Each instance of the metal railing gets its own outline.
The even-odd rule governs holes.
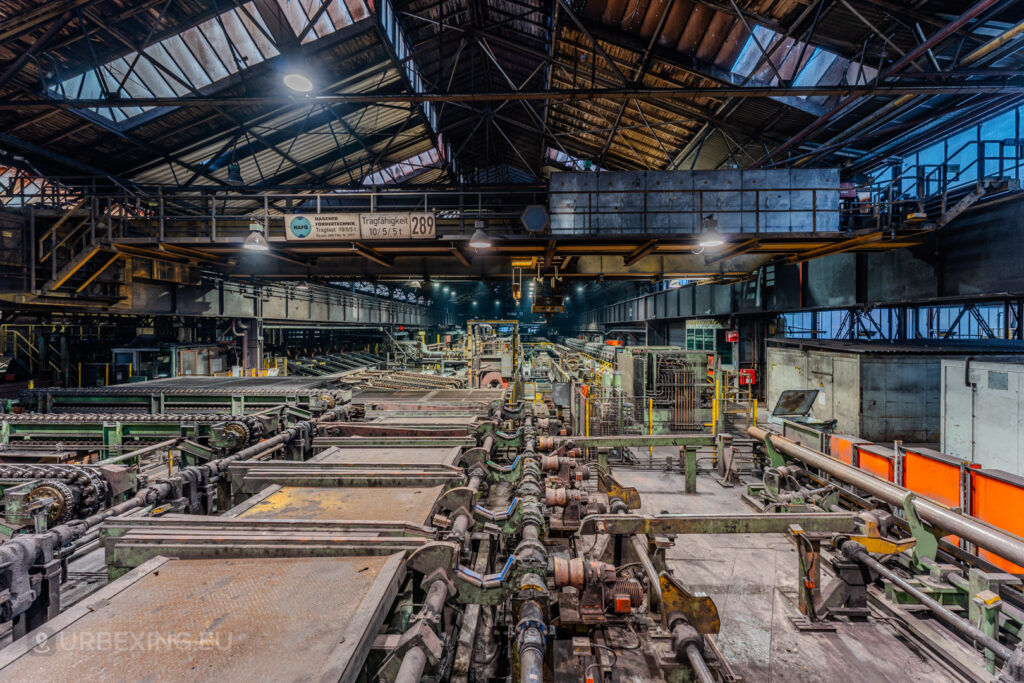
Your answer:
[[[947,150],[941,163],[909,164],[893,164],[877,171],[864,183],[844,186],[844,210],[852,220],[870,213],[877,227],[896,221],[905,220],[908,213],[913,212],[929,214],[929,209],[940,215],[945,213],[950,206],[950,199],[982,187],[987,179],[1011,179],[1019,182],[1024,176],[1024,146],[1006,144],[1018,140],[970,140],[951,150]]]

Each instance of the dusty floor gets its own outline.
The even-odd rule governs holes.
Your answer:
[[[722,626],[716,643],[736,672],[747,681],[847,681],[859,683],[875,681],[942,681],[957,680],[918,655],[904,642],[895,637],[892,628],[880,620],[863,623],[839,623],[836,633],[798,632],[789,619],[799,615],[796,605],[797,560],[794,546],[784,535],[696,535],[676,538],[676,545],[666,553],[672,570],[691,589],[703,591],[712,596],[718,608]],[[698,494],[683,494],[683,477],[677,473],[619,469],[615,473],[621,484],[638,488],[645,514],[678,513],[752,512],[740,499],[743,487],[724,488],[707,475],[698,477]]]

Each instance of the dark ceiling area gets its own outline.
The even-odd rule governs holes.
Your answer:
[[[856,172],[1021,101],[1022,59],[1010,31],[1024,15],[1021,3],[878,0],[384,0],[269,0],[239,1],[7,0],[0,4],[0,143],[9,164],[49,177],[96,176],[129,186],[226,187],[231,163],[239,165],[243,187],[266,189],[471,184],[499,185],[541,182],[552,168],[627,170],[835,165]],[[295,67],[310,75],[312,90],[298,94],[283,87],[280,74]]]

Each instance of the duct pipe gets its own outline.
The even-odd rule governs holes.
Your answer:
[[[1024,566],[1024,539],[982,522],[952,511],[948,508],[926,498],[918,497],[914,503],[918,516],[924,521],[948,533],[961,537],[1018,565]],[[843,463],[817,451],[801,446],[790,440],[753,425],[746,430],[750,436],[762,442],[768,440],[778,451],[856,487],[892,505],[901,506],[908,490]]]

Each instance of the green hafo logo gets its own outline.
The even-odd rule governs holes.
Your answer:
[[[289,225],[289,229],[294,236],[298,238],[303,238],[307,237],[311,234],[312,228],[311,222],[305,217],[301,216],[297,216],[292,218]]]

